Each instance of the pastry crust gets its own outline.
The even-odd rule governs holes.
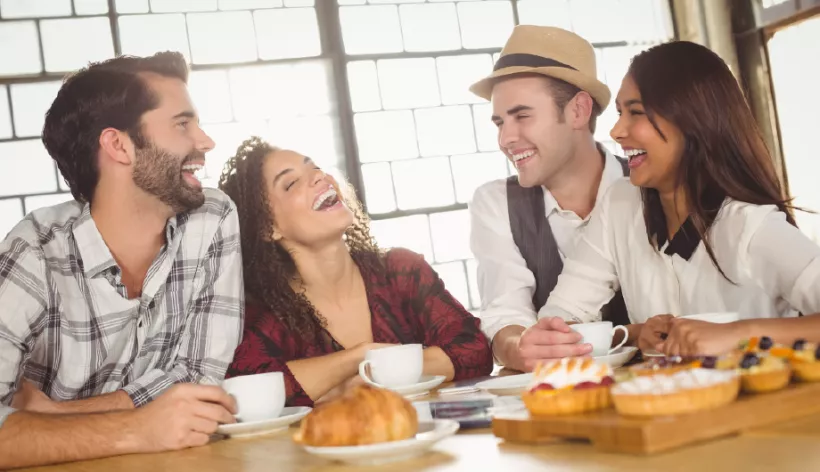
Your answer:
[[[392,391],[367,385],[361,385],[353,388],[341,397],[319,405],[301,421],[300,431],[294,435],[294,441],[302,445],[321,447],[352,446],[389,442],[412,438],[418,432],[418,422],[416,408],[401,395]]]
[[[610,386],[599,386],[590,388],[578,389],[545,390],[526,392],[522,395],[522,399],[530,413],[535,416],[549,416],[575,414],[607,408],[611,405]]]
[[[791,376],[791,369],[786,366],[784,368],[770,371],[757,372],[751,373],[743,373],[741,376],[742,388],[744,392],[757,393],[771,392],[785,388],[789,383]]]
[[[664,394],[639,394],[613,393],[612,397],[615,407],[619,414],[631,416],[657,416],[683,414],[719,407],[730,403],[737,398],[740,386],[740,380],[736,376],[728,381],[700,388],[680,390],[672,393]]]
[[[799,380],[805,382],[809,382],[820,381],[820,362],[805,362],[796,360],[792,362],[792,368],[793,368],[795,377]]]

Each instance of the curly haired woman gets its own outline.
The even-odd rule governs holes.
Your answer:
[[[368,220],[354,196],[346,197],[336,180],[321,170],[311,159],[292,151],[281,150],[255,137],[245,141],[226,165],[218,186],[235,201],[240,221],[247,301],[243,340],[228,371],[228,376],[280,371],[285,374],[288,406],[302,406],[332,395],[355,381],[358,365],[368,350],[386,345],[419,343],[424,345],[424,373],[457,380],[490,374],[493,364],[490,347],[475,318],[447,292],[441,280],[421,256],[405,249],[380,250],[370,236]]]

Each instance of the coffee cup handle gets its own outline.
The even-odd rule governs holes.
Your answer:
[[[613,335],[619,330],[623,330],[624,335],[623,338],[619,344],[611,348],[608,352],[609,355],[621,348],[628,340],[628,334],[629,336],[628,329],[624,326],[615,326],[612,331]]]
[[[366,368],[368,364],[372,365],[372,362],[368,360],[363,360],[359,365],[359,374],[365,381],[367,383],[374,386],[380,387],[382,386],[374,381],[368,376]]]

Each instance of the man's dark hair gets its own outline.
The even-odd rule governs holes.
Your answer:
[[[547,80],[551,94],[560,113],[562,113],[566,106],[582,89],[565,81],[551,77],[544,76]],[[597,118],[602,112],[601,106],[592,98],[593,105],[588,125],[590,130],[594,135]],[[563,114],[558,115],[563,119]]]
[[[141,135],[141,118],[143,114],[159,107],[159,99],[140,74],[153,73],[166,77],[179,79],[187,83],[188,67],[183,56],[177,52],[161,52],[149,57],[123,56],[89,65],[66,78],[56,98],[46,114],[42,140],[51,157],[55,160],[75,199],[80,202],[90,202],[97,186],[99,175],[97,159],[100,135],[105,128],[114,128],[128,133],[138,147],[144,147],[148,141]]]

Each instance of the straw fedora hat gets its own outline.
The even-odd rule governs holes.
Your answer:
[[[515,74],[526,73],[540,74],[562,80],[576,86],[589,94],[603,110],[608,106],[611,96],[609,88],[597,79],[596,60],[594,50],[591,44],[576,34],[560,28],[528,25],[515,26],[513,32],[503,49],[491,75],[472,85],[470,91],[485,99],[490,100],[494,84],[499,78]]]

